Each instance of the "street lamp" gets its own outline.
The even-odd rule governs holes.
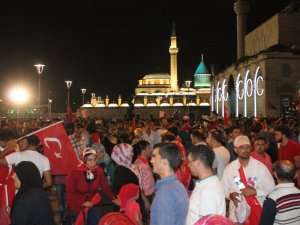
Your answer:
[[[188,80],[186,82],[185,80],[185,85],[188,89],[187,103],[188,111],[188,113],[187,113],[189,117],[189,89],[192,82],[193,81]]]
[[[52,114],[51,116],[52,112],[51,108],[52,100],[53,99],[48,99],[48,105],[49,103],[48,108],[48,112],[50,120],[51,118]]]
[[[68,80],[69,81],[65,81],[65,82],[67,86],[67,116],[68,118],[71,111],[70,106],[69,91],[71,87],[72,83],[72,81]]]
[[[36,67],[38,74],[39,81],[38,84],[38,112],[37,114],[39,119],[40,115],[40,91],[41,85],[40,80],[42,75],[43,69],[45,65],[41,64],[40,64],[33,65]]]
[[[86,89],[80,89],[82,93],[82,105],[84,105],[84,96],[86,92]]]

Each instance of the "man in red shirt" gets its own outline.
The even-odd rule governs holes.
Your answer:
[[[254,150],[255,151],[251,152],[251,157],[252,157],[257,160],[264,164],[268,169],[270,171],[271,175],[273,175],[272,162],[270,157],[265,151],[267,147],[267,143],[265,138],[260,136],[256,138],[255,137],[254,144]]]
[[[279,150],[278,154],[279,160],[288,160],[296,164],[297,167],[297,164],[299,169],[300,165],[296,163],[300,163],[300,145],[290,139],[289,140],[290,132],[290,131],[288,127],[282,126],[280,126],[276,128],[275,133],[275,138],[276,142],[280,144],[279,146]]]
[[[280,126],[276,128],[275,133],[275,139],[277,143],[280,143],[278,155],[279,160],[288,160],[294,163],[297,169],[297,174],[296,181],[299,188],[300,186],[300,145],[289,138],[291,133],[290,132],[289,128],[284,126]]]

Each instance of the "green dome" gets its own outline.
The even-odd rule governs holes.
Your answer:
[[[203,59],[203,55],[202,54],[202,59],[194,75],[194,86],[195,88],[199,88],[210,87],[211,86],[210,79],[210,74],[208,72]]]

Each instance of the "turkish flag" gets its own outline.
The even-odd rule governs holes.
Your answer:
[[[51,168],[51,175],[67,175],[72,169],[78,167],[79,161],[77,157],[74,149],[64,127],[61,121],[57,123],[49,126],[30,134],[30,135],[34,134],[34,135],[38,136],[44,149],[45,156],[49,159]]]

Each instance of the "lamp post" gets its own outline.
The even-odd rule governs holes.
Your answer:
[[[53,99],[48,99],[48,112],[50,120],[51,118],[52,114],[51,116],[52,112],[51,108],[52,100]]]
[[[69,118],[69,115],[71,111],[70,106],[69,91],[71,87],[72,83],[72,81],[68,80],[69,81],[65,81],[65,82],[67,86],[67,118]]]
[[[41,82],[41,78],[43,70],[43,69],[45,65],[41,64],[37,64],[33,66],[37,67],[36,68],[38,73],[39,82],[38,80],[38,111],[37,115],[39,119],[40,116],[40,94]]]
[[[84,96],[86,92],[86,89],[80,89],[82,93],[82,105],[84,105]]]
[[[188,113],[187,113],[189,117],[189,89],[192,82],[193,81],[187,80],[186,82],[185,80],[185,85],[188,89],[187,104]]]

